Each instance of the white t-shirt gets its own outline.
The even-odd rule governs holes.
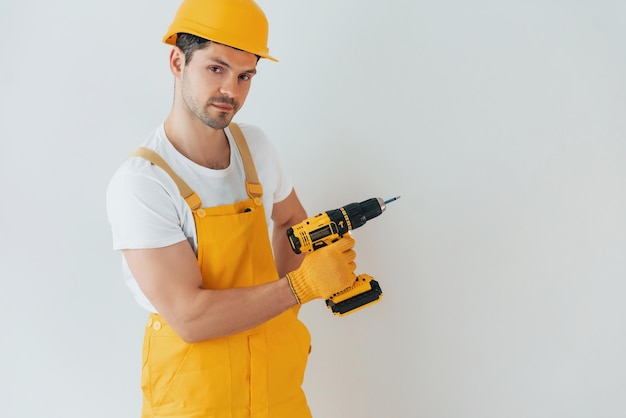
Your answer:
[[[188,240],[197,255],[197,236],[192,212],[180,193],[175,183],[165,171],[140,157],[132,157],[125,161],[115,173],[109,183],[107,190],[107,210],[113,238],[114,250],[159,248]],[[240,155],[229,129],[225,129],[230,145],[231,153],[229,166],[225,169],[215,170],[196,164],[177,151],[167,138],[162,124],[141,145],[157,152],[184,181],[199,195],[204,208],[234,203],[248,198],[245,186],[245,173]],[[274,203],[284,200],[292,190],[292,182],[283,170],[274,147],[262,131],[254,125],[239,124],[246,138],[263,191],[263,200],[268,226]],[[158,312],[141,291],[123,256],[122,265],[125,281],[138,303],[149,312]]]

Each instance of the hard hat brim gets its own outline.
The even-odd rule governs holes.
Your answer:
[[[222,44],[230,47],[236,49],[251,53],[262,58],[270,60],[275,62],[279,62],[279,60],[272,56],[266,51],[253,51],[252,48],[247,48],[239,46],[230,45],[229,43],[214,39],[207,38],[206,35],[202,34],[195,30],[189,28],[179,33],[186,33],[197,36],[201,38],[206,39],[210,41]],[[163,42],[167,44],[172,46],[176,46],[177,33],[170,33],[168,32],[162,39]]]

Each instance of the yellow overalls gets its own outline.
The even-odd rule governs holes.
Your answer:
[[[235,335],[191,344],[185,343],[158,314],[150,314],[144,338],[142,376],[143,404],[142,417],[217,418],[306,418],[311,416],[301,385],[310,348],[310,335],[306,328],[297,318],[298,308],[296,307],[255,328]],[[198,261],[203,279],[203,288],[220,289],[251,286],[278,279],[261,198],[262,190],[245,139],[237,126],[232,122],[230,126],[243,161],[246,174],[246,187],[250,198],[233,204],[203,209],[198,195],[187,186],[155,152],[144,148],[139,149],[133,154],[147,159],[165,170],[175,180],[182,195],[192,209],[198,237]]]

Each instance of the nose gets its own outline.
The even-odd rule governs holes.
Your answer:
[[[238,83],[238,77],[226,77],[223,82],[220,89],[220,93],[224,96],[229,97],[235,97],[237,93]]]

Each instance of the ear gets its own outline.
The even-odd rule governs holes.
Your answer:
[[[179,78],[182,74],[184,68],[185,62],[185,55],[181,49],[177,47],[173,47],[170,52],[169,59],[170,70],[174,77]]]

